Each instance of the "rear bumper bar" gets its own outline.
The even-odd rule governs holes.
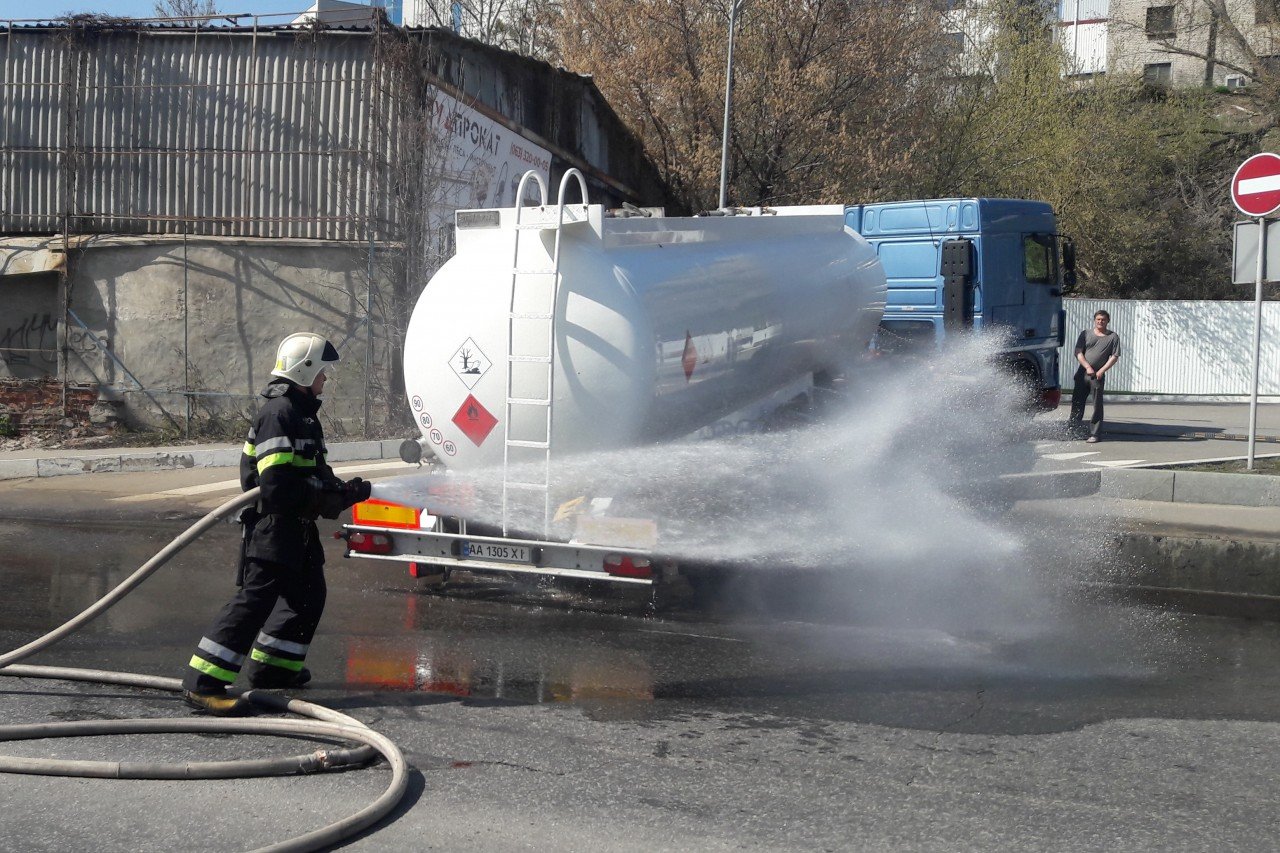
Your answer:
[[[623,555],[649,560],[649,551],[564,542],[484,536],[365,525],[345,524],[343,531],[382,535],[391,540],[391,547],[388,553],[372,554],[348,548],[344,556],[404,563],[423,563],[457,570],[548,576],[591,580],[633,585],[650,586],[655,582],[652,576],[646,578],[612,575],[605,568],[605,556]],[[461,556],[463,542],[481,543],[528,548],[531,558],[530,562],[509,562]]]

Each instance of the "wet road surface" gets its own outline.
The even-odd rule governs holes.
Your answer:
[[[893,607],[891,589],[878,588],[856,608],[832,607],[838,575],[780,586],[747,579],[732,594],[708,584],[670,613],[648,618],[643,600],[593,590],[522,586],[491,580],[464,582],[447,597],[425,592],[395,566],[342,559],[332,544],[329,605],[309,661],[317,679],[305,697],[353,714],[396,740],[416,768],[411,795],[397,820],[350,845],[356,849],[546,849],[593,850],[846,849],[1271,850],[1280,842],[1274,806],[1280,790],[1272,759],[1280,745],[1280,626],[1167,613],[1053,586],[1030,612],[974,612],[959,620]],[[6,777],[0,850],[247,849],[309,829],[371,801],[386,781],[384,768],[322,777],[224,782],[121,782]],[[183,529],[182,522],[149,517],[66,523],[0,520],[0,647],[11,649],[79,612]],[[205,624],[230,593],[236,528],[220,526],[84,632],[27,662],[177,675]],[[0,679],[0,709],[8,721],[185,715],[176,698],[120,688]],[[161,736],[4,744],[6,754],[149,759],[298,752],[275,739]]]

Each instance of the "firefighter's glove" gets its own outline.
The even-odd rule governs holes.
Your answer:
[[[307,505],[302,515],[309,518],[322,517],[329,519],[336,519],[347,505],[345,501],[345,486],[340,482],[334,482],[324,481],[317,477],[309,477],[306,481],[309,491]]]
[[[361,477],[357,477],[347,482],[343,485],[343,509],[348,508],[355,504],[369,499],[371,495],[371,483],[364,481]]]

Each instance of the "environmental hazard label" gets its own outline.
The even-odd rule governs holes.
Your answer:
[[[450,366],[468,389],[474,388],[476,384],[490,368],[492,364],[476,344],[469,336],[453,355],[450,361]]]
[[[697,364],[698,358],[698,353],[690,332],[687,331],[685,345],[682,355],[681,362],[687,381],[691,381],[691,376]]]
[[[468,395],[451,420],[471,442],[479,448],[497,424],[497,419],[480,404],[473,395]]]

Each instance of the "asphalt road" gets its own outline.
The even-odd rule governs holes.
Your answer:
[[[331,556],[329,608],[310,657],[317,681],[306,697],[355,715],[398,742],[414,767],[410,796],[395,818],[349,846],[362,850],[992,850],[1274,850],[1280,842],[1274,755],[1280,747],[1280,627],[1163,612],[1086,593],[1073,580],[1106,569],[1106,555],[1087,546],[1097,530],[1085,519],[1050,536],[1000,521],[1031,544],[1019,560],[953,574],[944,560],[910,576],[874,576],[837,566],[804,578],[759,571],[721,583],[699,583],[683,606],[653,619],[639,599],[587,589],[469,581],[449,596],[430,595],[394,568]],[[145,782],[6,777],[0,850],[225,850],[254,848],[318,826],[373,799],[386,783],[385,768],[313,777],[219,782]],[[13,648],[82,609],[182,529],[203,505],[220,503],[225,470],[94,476],[0,485],[0,648]],[[230,591],[235,528],[218,528],[87,630],[30,661],[176,675],[207,621]],[[120,688],[0,679],[0,714],[12,722],[187,715],[175,697]],[[5,743],[6,754],[143,760],[293,754],[299,745],[272,738],[158,736]]]

